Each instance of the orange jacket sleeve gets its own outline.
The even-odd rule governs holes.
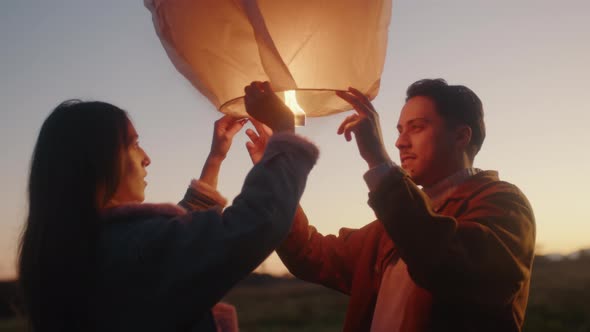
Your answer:
[[[319,233],[314,226],[310,226],[303,209],[299,206],[296,212],[291,231],[287,238],[277,250],[278,255],[292,274],[301,279],[311,282],[318,283],[346,294],[350,294],[353,275],[363,242],[366,237],[368,225],[360,229],[352,229],[342,228],[338,236],[332,235],[325,236]]]

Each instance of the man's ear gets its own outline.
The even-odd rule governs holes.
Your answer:
[[[470,144],[472,136],[472,128],[467,125],[461,125],[457,127],[455,134],[455,138],[456,142],[459,147],[466,148]]]

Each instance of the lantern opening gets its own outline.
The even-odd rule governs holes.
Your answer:
[[[296,94],[296,90],[288,90],[284,92],[284,97],[285,103],[291,110],[294,114],[294,120],[295,126],[305,126],[306,116],[305,112],[297,102]]]

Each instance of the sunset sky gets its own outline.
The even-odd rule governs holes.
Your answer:
[[[373,103],[380,114],[386,146],[393,160],[400,161],[394,145],[397,133],[395,128],[407,86],[418,79],[443,77],[451,84],[463,84],[473,89],[484,102],[487,137],[475,163],[475,167],[498,170],[502,179],[516,184],[530,198],[537,220],[537,244],[539,253],[567,253],[590,246],[590,214],[587,191],[590,184],[590,63],[590,3],[582,0],[471,1],[467,0],[428,1],[394,0],[387,55],[380,93]],[[178,73],[166,55],[154,30],[149,11],[144,8],[143,1],[19,0],[0,3],[0,208],[0,278],[13,278],[17,240],[26,215],[26,188],[30,157],[40,126],[51,110],[63,100],[73,98],[111,102],[129,112],[139,133],[141,143],[151,158],[146,196],[148,202],[177,202],[191,179],[198,176],[209,149],[213,122],[222,115]],[[333,116],[308,119],[306,126],[297,130],[319,144],[321,156],[309,179],[302,202],[311,222],[323,233],[336,233],[340,227],[361,227],[374,219],[374,214],[366,204],[368,191],[361,176],[367,169],[355,146],[336,134],[337,127],[349,112]],[[246,136],[242,131],[237,137],[221,172],[219,190],[229,199],[235,197],[251,164],[245,148]],[[274,254],[262,267],[264,271],[282,273],[286,270]]]

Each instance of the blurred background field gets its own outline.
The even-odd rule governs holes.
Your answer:
[[[343,323],[348,297],[321,286],[311,284],[289,277],[276,277],[264,274],[252,274],[229,293],[224,300],[236,306],[238,312],[240,331],[246,332],[257,331],[265,332],[316,331],[340,331]],[[529,332],[590,332],[590,249],[568,256],[561,257],[549,256],[537,256],[534,268],[529,303],[524,331]],[[16,288],[14,282],[2,282],[0,286],[0,331],[15,332],[25,331],[24,326],[14,315],[13,311]]]

